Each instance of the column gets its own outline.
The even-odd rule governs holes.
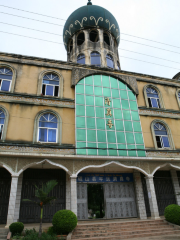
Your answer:
[[[66,173],[66,208],[67,210],[71,210],[71,184],[70,177],[68,173]]]
[[[11,185],[10,195],[9,199],[8,214],[7,219],[7,223],[5,228],[8,228],[10,224],[14,222],[15,210],[16,198],[17,194],[18,180],[18,176],[12,176]]]
[[[154,219],[159,219],[159,212],[157,202],[155,190],[154,185],[153,176],[149,177],[144,178],[146,179],[146,181],[147,189],[149,202],[151,213],[151,218]]]
[[[145,205],[143,189],[142,185],[140,172],[136,171],[133,174],[134,178],[135,188],[136,195],[137,207],[138,215],[140,219],[147,219],[146,209]]]
[[[176,170],[172,169],[174,170],[170,170],[171,173],[172,181],[174,189],[175,196],[177,204],[180,205],[180,195],[176,195],[179,193],[180,193],[180,187],[178,179]]]
[[[15,210],[14,222],[20,221],[19,220],[20,207],[21,199],[21,195],[22,185],[23,177],[23,173],[19,176],[18,180],[17,193],[16,197]]]
[[[71,211],[75,213],[77,217],[77,180],[76,182],[77,178],[77,177],[72,175],[71,178]]]
[[[104,30],[100,29],[98,29],[99,35],[100,46],[101,52],[101,66],[103,67],[107,67],[106,58],[105,52],[104,49],[104,37],[103,33],[104,35]]]

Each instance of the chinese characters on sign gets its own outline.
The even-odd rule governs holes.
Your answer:
[[[108,124],[107,124],[109,127],[111,129],[113,125],[112,122],[112,120],[108,120]]]
[[[105,110],[107,111],[106,116],[110,116],[111,118],[112,115],[111,110],[112,109],[108,108]]]
[[[113,111],[109,108],[106,108],[106,113],[107,111],[106,116],[108,116],[112,117],[112,112],[110,111]],[[109,97],[106,97],[105,100],[105,105],[109,105],[110,106],[111,101]],[[110,130],[112,128],[113,124],[112,125],[112,120],[108,120],[107,126],[109,126]]]
[[[105,99],[105,105],[109,105],[110,106],[111,101],[109,97],[108,97],[106,98]]]
[[[77,182],[82,182],[97,183],[102,182],[100,183],[117,182],[133,182],[133,174],[131,173],[80,173],[77,178]]]

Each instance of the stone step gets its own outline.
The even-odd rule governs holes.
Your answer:
[[[89,230],[89,228],[86,232],[86,234],[95,233],[100,233],[119,232],[124,231],[124,232],[132,230],[131,231],[131,232],[138,231],[143,231],[145,228],[144,227],[138,228],[120,228],[122,227],[115,229],[111,228],[113,229],[109,229],[93,230],[95,229]],[[152,227],[148,228],[146,228],[146,232],[147,231],[154,231],[161,230],[161,231],[169,229],[170,230],[174,229],[174,227],[169,225],[166,226],[162,228],[161,228],[157,226]],[[84,234],[84,231],[77,229],[75,229],[74,234],[78,235],[83,234]]]
[[[120,236],[116,236],[112,235],[106,236],[108,235],[104,236],[100,237],[101,236],[91,237],[92,238],[80,236],[77,238],[74,237],[76,236],[72,236],[72,240],[74,239],[75,240],[75,239],[82,240],[89,240],[87,239],[96,240],[119,240],[123,239],[138,238],[143,238],[153,236],[158,236],[169,235],[173,235],[180,234],[180,231],[178,230],[175,230],[171,231],[166,231],[165,233],[163,232],[146,233],[140,234],[135,234],[123,236],[122,235]]]

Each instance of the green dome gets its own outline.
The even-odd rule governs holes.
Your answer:
[[[67,45],[69,40],[73,34],[83,28],[95,27],[99,27],[110,31],[111,33],[115,38],[119,46],[120,38],[120,31],[119,26],[115,18],[109,11],[104,8],[95,5],[91,5],[91,3],[88,3],[90,4],[79,8],[72,13],[67,20],[64,27],[63,34],[63,39],[66,50],[67,50]]]

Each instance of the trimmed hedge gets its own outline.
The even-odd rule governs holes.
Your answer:
[[[72,211],[68,210],[61,210],[57,212],[56,212],[53,218],[52,222],[55,233],[59,235],[64,234],[69,234],[77,225],[77,218],[75,214]]]
[[[55,234],[54,227],[52,226],[48,228],[47,234],[52,235],[54,235]]]
[[[165,218],[168,222],[178,225],[180,225],[180,206],[175,204],[171,204],[173,205],[170,205],[166,207],[164,212]]]
[[[17,234],[18,235],[20,235],[22,232],[24,228],[24,224],[21,222],[16,222],[12,223],[9,227],[10,231],[11,231],[13,236]]]

